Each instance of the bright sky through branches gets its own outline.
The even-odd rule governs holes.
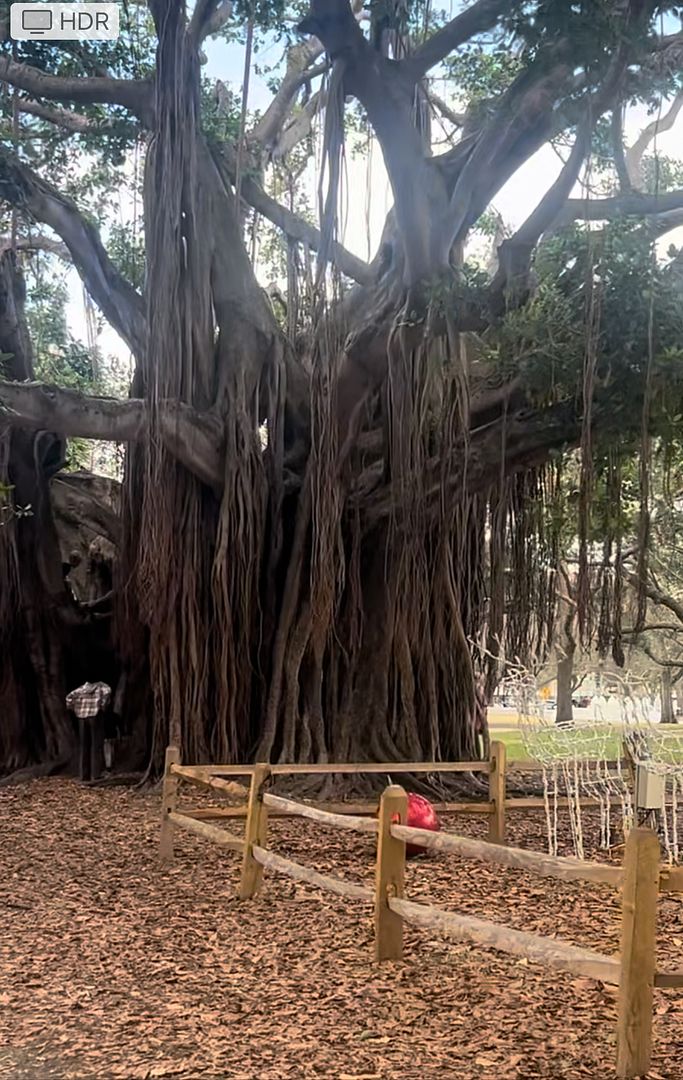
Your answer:
[[[375,142],[368,161],[367,154],[346,154],[346,170],[342,190],[341,241],[355,254],[366,260],[375,253],[387,213],[392,204],[392,197],[380,150]],[[494,204],[507,225],[514,228],[522,223],[538,203],[558,175],[562,163],[551,145],[545,145],[512,177],[495,197]],[[206,65],[203,72],[210,79],[221,79],[239,98],[242,83],[245,48],[240,44],[214,40],[205,43]],[[670,130],[659,134],[650,150],[672,158],[680,158],[683,141],[683,111]],[[624,124],[625,143],[631,145],[644,127],[656,118],[643,105],[627,109]],[[248,105],[251,112],[265,109],[272,99],[272,93],[264,79],[251,70]],[[73,299],[68,311],[70,327],[76,336],[85,339],[85,316],[76,274],[72,271],[74,278]],[[100,344],[104,354],[127,355],[127,351],[114,332],[107,327],[100,336]],[[255,59],[259,65],[276,64],[283,54],[283,43],[274,43],[258,53]],[[317,208],[317,179],[314,168],[309,168],[302,181],[308,184],[310,205]],[[665,235],[664,246],[683,243],[683,227]],[[437,83],[435,89],[444,98],[450,97],[446,83]],[[434,138],[440,138],[439,124],[434,122]],[[584,194],[578,184],[573,196]],[[666,112],[668,103],[664,100],[661,112]]]

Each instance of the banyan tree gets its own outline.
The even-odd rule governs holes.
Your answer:
[[[647,458],[665,403],[672,418],[682,370],[679,260],[664,253],[658,238],[683,221],[683,191],[652,174],[652,144],[680,107],[677,5],[646,0],[473,0],[448,15],[423,0],[311,0],[309,10],[283,3],[151,0],[130,6],[153,60],[140,55],[140,34],[101,44],[15,43],[0,55],[4,126],[0,165],[3,235],[0,271],[0,465],[7,504],[0,532],[0,763],[5,771],[69,758],[74,737],[63,700],[77,678],[125,676],[126,713],[141,757],[154,763],[169,740],[191,761],[472,759],[485,737],[484,705],[503,656],[543,651],[555,620],[556,500],[564,455],[580,451],[578,495],[579,592],[585,635],[599,632],[604,647],[619,653],[619,512],[608,528],[609,570],[594,582],[590,549],[596,475],[606,476],[618,505],[619,447],[640,452],[640,537],[647,558]],[[35,381],[22,274],[36,248],[73,262],[92,301],[133,353],[135,368],[127,399],[105,398]],[[91,162],[113,145],[125,157],[134,141],[143,168],[144,282],[129,281],[92,217],[54,183],[47,146],[83,138]],[[376,255],[366,263],[343,246],[338,212],[350,115],[380,146],[394,198]],[[203,48],[227,27],[250,51],[263,33],[287,47],[269,108],[252,115],[243,82],[241,106],[223,126],[207,122],[221,89],[202,82]],[[502,186],[550,141],[562,163],[538,204],[514,233],[498,233],[494,260],[474,268],[467,247]],[[64,502],[116,547],[111,600],[78,604],[65,584],[55,522]],[[120,506],[103,500],[94,481],[63,471],[65,441],[78,436],[126,445]],[[317,223],[273,195],[272,170],[304,146],[304,167],[320,169],[321,207]],[[286,239],[287,266],[277,299],[264,289],[251,258],[253,221],[270,222]],[[623,110],[639,100],[653,105],[655,118],[638,146],[625,145]],[[466,72],[491,61],[487,92],[463,92]],[[435,109],[450,128],[445,150],[431,136]],[[313,116],[319,118],[319,162],[309,151]],[[447,101],[433,89],[436,73],[450,91]]]

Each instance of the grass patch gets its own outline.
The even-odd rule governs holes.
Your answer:
[[[662,746],[673,761],[683,762],[683,726],[675,725],[657,725],[653,729],[649,739],[653,756],[659,758]],[[526,747],[520,730],[497,730],[493,728],[490,739],[503,742],[506,747],[508,762],[524,762],[533,760]],[[595,739],[595,757],[615,762],[622,755],[622,731],[618,728]],[[567,745],[571,747],[575,735],[577,748],[581,743],[581,725],[573,729],[557,729],[558,740],[566,741]],[[548,735],[552,738],[556,729],[549,725]],[[583,745],[591,746],[589,742]]]

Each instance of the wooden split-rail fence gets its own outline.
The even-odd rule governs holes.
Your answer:
[[[172,860],[174,830],[181,829],[242,855],[239,896],[245,900],[257,895],[266,869],[350,899],[362,900],[374,906],[374,954],[377,961],[402,959],[404,923],[429,929],[447,938],[497,950],[543,966],[618,986],[616,1076],[621,1080],[634,1080],[649,1073],[652,1050],[653,993],[656,988],[683,988],[683,971],[658,971],[656,963],[657,914],[659,894],[683,893],[683,869],[660,864],[660,843],[655,833],[645,828],[632,829],[625,845],[623,865],[610,865],[505,846],[505,746],[493,742],[489,762],[374,764],[307,766],[258,764],[249,766],[182,766],[177,748],[168,748],[163,786],[160,854],[163,862]],[[406,843],[564,881],[606,884],[621,891],[621,942],[619,956],[609,956],[562,941],[521,931],[496,923],[407,900],[404,885]],[[436,833],[406,826],[408,796],[403,788],[392,783],[382,794],[376,819],[359,813],[326,809],[272,794],[268,789],[274,777],[310,773],[429,773],[476,770],[489,775],[489,800],[481,803],[452,803],[447,807],[461,813],[487,813],[490,822],[487,842],[446,832]],[[269,814],[303,817],[326,827],[376,835],[376,868],[374,889],[321,873],[268,850],[267,839]],[[236,815],[234,807],[177,808],[180,782],[233,797],[244,793],[244,787],[228,777],[250,776],[244,836],[238,836],[209,822]]]

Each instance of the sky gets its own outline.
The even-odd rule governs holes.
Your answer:
[[[374,255],[392,199],[390,187],[379,147],[375,144],[362,156],[347,153],[345,182],[342,189],[341,241],[357,256],[367,260]],[[557,176],[562,163],[551,146],[545,145],[505,184],[492,203],[513,230],[527,218]],[[220,79],[237,93],[241,91],[244,61],[244,46],[213,40],[204,45],[207,61],[204,71],[210,79]],[[672,157],[680,157],[683,143],[683,110],[672,129],[658,136],[656,146],[658,153]],[[69,324],[73,334],[85,340],[85,316],[80,285],[74,271],[72,299],[68,309]],[[624,124],[625,143],[631,146],[644,126],[652,120],[644,106],[628,109]],[[264,80],[251,71],[248,104],[249,110],[264,110],[272,96]],[[99,344],[105,356],[110,353],[122,358],[128,355],[125,346],[108,326],[100,335]],[[282,55],[282,45],[273,45],[254,56],[257,64],[275,64]],[[316,180],[312,169],[301,181],[308,184],[310,205],[317,206]],[[683,228],[668,234],[664,242],[683,244]],[[436,84],[435,91],[448,99],[447,86]],[[122,214],[126,216],[126,207],[122,205]]]

